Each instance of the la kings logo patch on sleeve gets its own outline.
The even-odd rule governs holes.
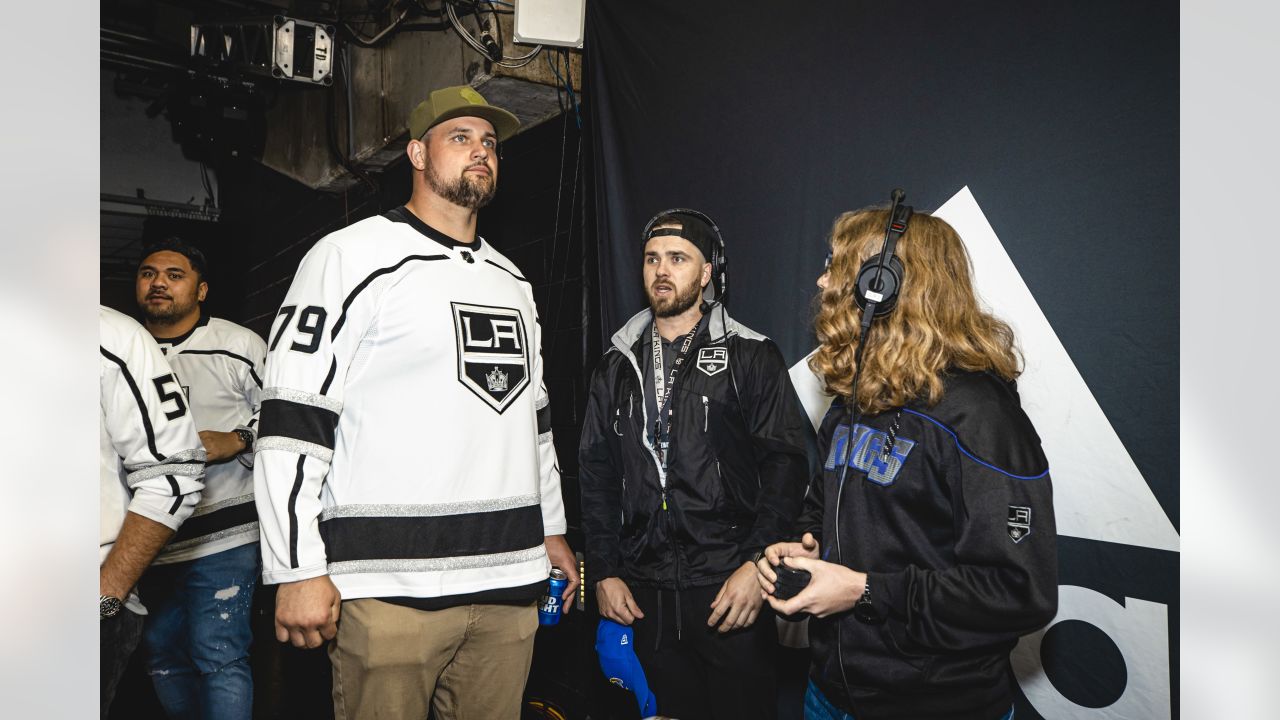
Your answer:
[[[1007,529],[1009,537],[1014,543],[1018,543],[1031,533],[1031,508],[1024,506],[1009,506],[1008,511]]]
[[[458,380],[498,413],[503,413],[529,384],[529,349],[522,316],[519,309],[452,303],[458,356]]]

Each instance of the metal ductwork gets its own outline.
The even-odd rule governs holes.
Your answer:
[[[206,0],[192,3],[137,3],[121,0],[104,4],[101,54],[103,67],[127,74],[127,92],[155,95],[149,114],[166,113],[186,159],[215,167],[229,158],[254,160],[309,187],[326,191],[342,191],[385,169],[403,155],[409,112],[432,90],[449,85],[472,84],[491,102],[516,113],[524,130],[560,113],[566,104],[564,85],[580,89],[581,71],[578,53],[514,44],[513,15],[494,13],[498,6],[454,0],[356,0],[337,2]],[[505,62],[504,58],[525,58],[521,63]]]

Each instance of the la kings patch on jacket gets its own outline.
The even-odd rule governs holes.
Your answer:
[[[719,347],[708,347],[700,348],[696,362],[696,368],[708,376],[714,376],[728,368],[728,347],[721,346]]]

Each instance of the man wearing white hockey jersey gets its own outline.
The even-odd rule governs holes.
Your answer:
[[[106,718],[117,685],[141,636],[145,611],[134,588],[140,576],[173,533],[190,516],[200,497],[205,456],[176,378],[155,342],[136,321],[114,310],[100,306],[100,614],[101,718]]]
[[[250,608],[260,569],[259,532],[253,494],[252,452],[266,352],[265,341],[251,330],[201,311],[208,290],[206,258],[198,248],[173,236],[148,247],[136,273],[135,293],[146,327],[165,354],[180,383],[208,457],[203,495],[191,518],[171,540],[142,579],[142,589],[150,610],[143,636],[149,674],[162,707],[170,718],[200,717],[206,720],[251,720],[254,693],[248,655],[251,643]]]
[[[566,528],[540,352],[540,330],[530,284],[513,264],[476,234],[477,211],[495,194],[498,171],[497,143],[514,133],[519,121],[466,86],[437,90],[411,114],[408,150],[414,190],[406,205],[352,225],[320,240],[303,259],[272,328],[254,480],[263,536],[264,582],[277,584],[276,633],[299,648],[329,644],[336,718],[423,718],[430,707],[441,718],[517,718],[538,622],[535,604],[554,565],[568,574],[567,600],[579,584],[575,559],[562,535]]]

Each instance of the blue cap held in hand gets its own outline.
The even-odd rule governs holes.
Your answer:
[[[596,649],[602,670],[610,682],[634,693],[638,703],[642,717],[654,716],[657,711],[656,697],[649,689],[645,675],[633,648],[634,636],[632,627],[624,626],[607,619],[601,619],[597,629]]]

